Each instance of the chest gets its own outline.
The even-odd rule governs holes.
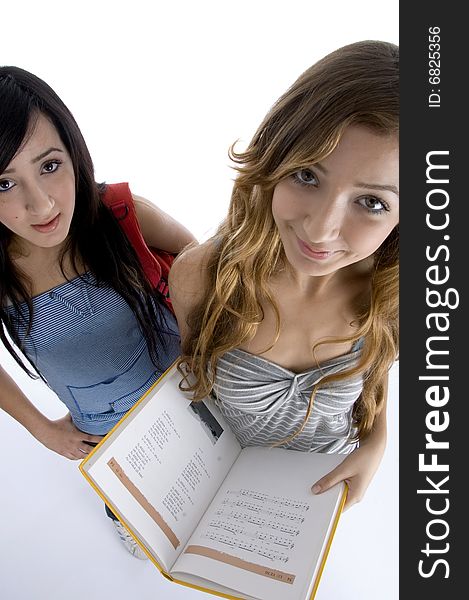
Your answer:
[[[17,267],[23,276],[23,280],[29,288],[31,297],[36,297],[63,284],[79,275],[81,275],[87,270],[79,258],[75,267],[68,256],[65,257],[61,264],[56,256],[52,259],[46,256],[42,257],[28,256],[15,261]]]
[[[264,318],[258,328],[254,337],[240,348],[252,353],[261,355],[265,358],[295,372],[301,372],[335,357],[348,353],[352,347],[352,342],[336,343],[322,343],[313,350],[316,343],[337,338],[342,338],[354,335],[356,331],[356,312],[355,291],[348,290],[345,294],[338,289],[333,293],[315,298],[300,296],[292,291],[278,290],[274,296],[278,311],[278,320],[275,310],[269,302],[263,302]]]

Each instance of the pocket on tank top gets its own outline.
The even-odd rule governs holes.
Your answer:
[[[143,343],[141,350],[131,364],[123,371],[114,377],[85,386],[67,386],[75,404],[77,411],[84,417],[106,413],[121,413],[129,409],[139,397],[138,391],[147,384],[150,379],[154,377],[156,369],[151,360],[145,343]]]

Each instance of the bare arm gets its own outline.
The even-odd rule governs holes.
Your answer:
[[[69,414],[62,418],[54,421],[49,419],[34,406],[4,369],[0,366],[0,407],[25,428],[39,441],[48,448],[70,459],[82,459],[92,449],[87,442],[94,444],[100,441],[101,437],[86,434],[78,430],[72,422]]]
[[[375,421],[371,432],[360,442],[360,446],[346,457],[341,464],[314,484],[313,489],[314,493],[322,493],[340,481],[345,481],[349,487],[345,508],[348,508],[362,499],[378,468],[385,450],[387,438],[387,422],[386,417],[388,386],[388,377],[386,377],[384,395],[383,408]]]
[[[182,342],[189,333],[187,318],[192,310],[201,300],[206,290],[208,284],[207,275],[207,263],[210,257],[212,248],[211,242],[206,242],[202,244],[191,248],[179,255],[173,264],[169,274],[169,286],[172,303],[178,323]]]
[[[146,199],[138,196],[133,195],[134,202],[138,221],[145,241],[149,245],[171,253],[179,253],[186,245],[197,240],[190,231],[177,221]]]

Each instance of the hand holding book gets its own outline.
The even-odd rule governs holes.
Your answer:
[[[177,388],[181,377],[173,366],[109,434],[80,466],[81,471],[98,493],[136,538],[161,572],[172,580],[204,590],[237,598],[304,600],[314,595],[346,495],[345,485],[341,483],[318,495],[311,493],[311,478],[323,477],[343,460],[343,456],[304,453],[277,448],[249,447],[242,449],[211,401],[193,403]]]

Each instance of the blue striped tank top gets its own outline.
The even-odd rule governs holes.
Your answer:
[[[27,357],[33,360],[49,386],[67,407],[76,426],[84,432],[100,435],[107,433],[162,374],[152,362],[145,341],[133,312],[123,298],[111,287],[97,284],[94,275],[86,273],[33,298],[33,326],[27,337],[24,325],[15,319],[20,339],[24,340],[24,350]],[[165,370],[180,354],[179,336],[176,321],[168,308],[161,303],[163,316],[159,325],[167,345],[165,350],[158,341],[158,356],[161,367]],[[8,308],[13,315],[13,306]]]
[[[337,373],[356,365],[360,354],[361,340],[359,340],[348,354],[325,361],[320,365],[300,373],[293,372],[260,356],[238,349],[228,351],[218,360],[213,391],[216,398],[216,403],[242,446],[268,446],[286,439],[300,429],[306,415],[309,402],[314,386],[326,375]],[[319,387],[314,399],[312,410],[303,430],[289,442],[278,444],[282,447],[298,450],[331,453],[349,453],[357,447],[357,442],[351,440],[356,432],[352,419],[353,405],[360,396],[363,386],[363,378],[359,375],[340,381],[327,383]]]

